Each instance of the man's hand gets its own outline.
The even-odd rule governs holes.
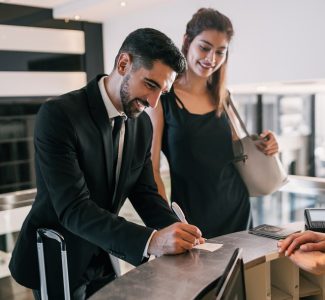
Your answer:
[[[325,252],[325,233],[322,233],[310,231],[304,231],[306,232],[292,234],[285,239],[278,242],[279,253],[285,253],[286,256],[290,256],[296,249],[299,249],[306,252],[315,251],[321,251]]]
[[[201,232],[196,226],[188,224],[178,222],[171,225],[156,232],[153,236],[149,244],[148,253],[152,255],[159,256],[166,254],[177,254],[182,253],[193,248],[197,243],[204,243]]]

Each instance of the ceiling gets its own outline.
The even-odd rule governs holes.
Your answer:
[[[56,6],[69,2],[71,2],[71,0],[1,0],[0,2],[11,4],[17,4],[29,6],[43,7],[48,8],[53,8]]]
[[[68,19],[72,20],[77,18],[82,21],[100,22],[104,22],[111,18],[118,16],[121,17],[125,14],[136,11],[144,7],[156,6],[159,9],[157,5],[162,4],[172,0],[0,0],[0,3],[14,4],[47,8],[52,8],[54,17],[58,19]],[[290,93],[294,92],[305,93],[325,93],[325,78],[301,82],[290,82],[258,83],[234,85],[230,87],[233,92],[246,93],[262,93],[264,94],[277,92],[280,93]]]
[[[153,6],[170,0],[0,0],[0,3],[14,4],[47,8],[52,8],[54,17],[60,19],[73,19],[77,18],[82,21],[102,22],[108,19],[106,18],[112,17],[140,9],[145,6]]]

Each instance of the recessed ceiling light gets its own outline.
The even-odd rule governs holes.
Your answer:
[[[120,4],[122,7],[125,7],[127,3],[125,1],[121,1]]]

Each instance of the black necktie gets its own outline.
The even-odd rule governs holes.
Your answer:
[[[116,176],[116,170],[118,158],[119,146],[120,131],[122,126],[123,121],[123,117],[119,116],[114,118],[114,126],[112,131],[113,145],[113,181],[114,185],[112,186],[115,186]]]

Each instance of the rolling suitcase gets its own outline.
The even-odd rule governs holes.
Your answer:
[[[47,286],[46,279],[46,274],[44,254],[43,239],[45,237],[55,240],[60,243],[62,268],[63,278],[64,292],[65,300],[70,300],[70,293],[68,273],[66,246],[65,240],[61,234],[51,229],[39,228],[37,231],[37,247],[39,266],[40,277],[41,295],[41,300],[48,300]]]

